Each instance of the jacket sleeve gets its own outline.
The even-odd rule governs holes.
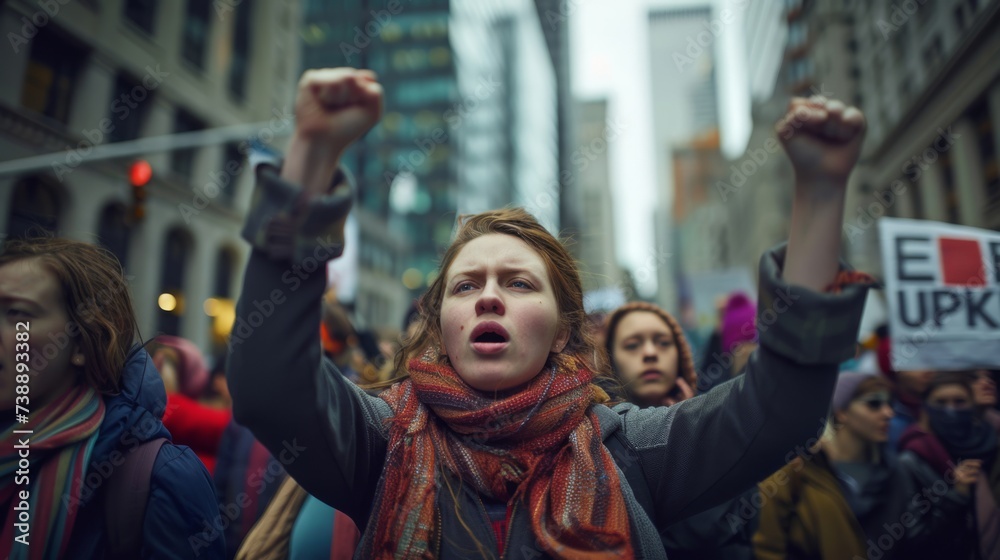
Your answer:
[[[330,194],[313,200],[302,200],[301,189],[280,180],[276,168],[264,165],[258,172],[258,184],[244,236],[253,245],[231,336],[227,374],[237,422],[248,427],[305,490],[351,517],[363,528],[384,462],[387,440],[385,421],[391,414],[387,404],[347,381],[321,352],[319,333],[322,295],[326,287],[325,261],[340,255],[343,247],[343,226],[350,199],[350,181],[339,171]]]
[[[972,501],[971,496],[964,496],[911,451],[904,451],[898,458],[898,476],[902,476],[911,483],[912,493],[906,494],[912,497],[905,508],[913,521],[907,524],[904,518],[900,522],[907,526],[906,543],[908,549],[918,551],[945,538],[963,532],[966,520]]]
[[[192,450],[186,447],[165,444],[158,454],[150,481],[149,495],[143,526],[143,539],[141,558],[146,560],[187,559],[196,558],[200,560],[223,560],[226,556],[225,540],[222,532],[224,527],[212,481],[205,467]]]
[[[796,456],[796,449],[806,449],[815,443],[824,428],[839,363],[853,356],[867,285],[849,284],[838,293],[819,293],[784,283],[779,277],[785,255],[783,246],[764,254],[761,260],[757,328],[761,344],[747,363],[746,373],[706,393],[673,406],[642,409],[633,406],[623,414],[622,427],[629,442],[634,447],[656,508],[656,520],[659,530],[743,492]]]

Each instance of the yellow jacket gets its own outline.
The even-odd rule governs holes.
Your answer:
[[[807,461],[799,457],[759,484],[760,496],[756,501],[761,504],[758,529],[753,539],[754,553],[758,560],[799,559],[816,559],[849,560],[856,558],[867,558],[864,532],[846,500],[824,454],[820,452]]]

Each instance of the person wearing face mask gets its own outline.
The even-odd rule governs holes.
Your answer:
[[[982,420],[976,407],[971,376],[966,372],[947,372],[934,375],[925,393],[920,421],[906,429],[900,440],[900,466],[915,483],[916,487],[931,490],[923,495],[928,499],[921,505],[940,527],[934,537],[908,551],[911,558],[1000,558],[1000,512],[997,505],[1000,501],[1000,470],[997,459],[998,439],[996,430]]]
[[[883,377],[870,373],[844,372],[839,376],[831,405],[832,414],[825,433],[811,455],[798,457],[761,484],[761,494],[773,496],[765,502],[760,513],[760,527],[753,540],[756,559],[807,558],[838,560],[842,558],[903,558],[900,547],[878,548],[879,537],[885,540],[886,527],[897,523],[908,511],[914,490],[908,479],[899,475],[883,451],[888,437],[889,421],[892,417],[890,385]],[[928,531],[928,527],[921,523],[908,526],[895,538],[910,539]]]
[[[761,259],[761,294],[788,293],[796,302],[763,333],[743,375],[712,391],[665,407],[640,408],[630,403],[615,403],[595,379],[611,374],[587,327],[580,274],[565,246],[525,209],[509,208],[460,217],[436,278],[421,299],[419,327],[397,356],[394,383],[376,396],[348,382],[322,354],[317,336],[326,262],[343,251],[343,226],[353,196],[350,181],[338,163],[344,150],[378,121],[383,91],[371,71],[341,68],[308,71],[299,83],[295,129],[283,164],[257,166],[258,189],[243,234],[253,247],[244,278],[227,370],[236,418],[278,457],[288,455],[287,472],[309,493],[352,518],[362,534],[355,558],[642,558],[665,559],[660,530],[730,499],[778,466],[785,451],[809,435],[812,420],[827,408],[838,364],[853,354],[869,278],[862,279],[838,265],[847,180],[860,152],[865,120],[858,110],[821,97],[793,99],[777,128],[796,171],[789,245]]]

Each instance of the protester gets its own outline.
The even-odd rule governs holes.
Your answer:
[[[191,448],[205,465],[210,474],[214,472],[219,445],[224,432],[232,417],[231,410],[206,406],[198,401],[209,385],[210,375],[200,350],[193,342],[176,336],[160,335],[146,346],[162,378],[167,395],[167,404],[162,421],[171,434],[174,442]]]
[[[756,348],[758,342],[756,324],[756,305],[748,295],[742,292],[736,292],[729,297],[724,308],[721,329],[721,341],[724,354],[729,356],[731,361],[730,372],[731,376],[739,375],[743,370],[749,357]]]
[[[441,272],[423,299],[420,329],[397,359],[398,382],[376,398],[349,383],[322,354],[315,338],[325,280],[322,274],[309,274],[294,291],[282,291],[283,303],[244,338],[234,339],[228,373],[236,417],[274,452],[293,438],[302,452],[286,469],[308,492],[352,517],[363,531],[357,558],[580,557],[587,555],[665,558],[658,530],[732,497],[777,467],[788,448],[807,438],[811,423],[827,406],[838,363],[852,355],[866,290],[837,271],[846,180],[857,158],[864,124],[860,112],[834,101],[795,99],[778,127],[797,173],[789,246],[762,258],[760,291],[790,293],[798,303],[761,334],[761,346],[747,364],[747,374],[705,395],[672,406],[641,410],[627,403],[609,408],[607,395],[592,382],[596,371],[606,371],[585,331],[580,277],[567,250],[523,209],[499,210],[461,219],[456,238],[442,259]],[[342,251],[342,228],[352,194],[338,163],[341,152],[378,120],[382,91],[370,71],[334,69],[307,72],[300,83],[296,127],[281,171],[264,164],[258,172],[259,187],[270,195],[257,197],[244,233],[253,247],[237,312],[240,321],[260,312],[253,305],[282,290],[281,276],[293,265],[307,270]]]
[[[890,383],[874,373],[844,372],[839,376],[832,401],[833,414],[821,441],[810,454],[798,456],[760,485],[760,493],[768,497],[760,512],[760,526],[753,540],[757,559],[798,558],[802,559],[895,558],[901,549],[893,546],[868,552],[889,526],[897,525],[910,506],[910,501],[916,490],[888,461],[884,449],[892,416]],[[918,518],[915,523],[906,527],[897,538],[911,538],[927,530],[922,520]]]
[[[972,386],[974,393],[974,403],[979,410],[981,418],[1000,432],[1000,412],[996,408],[998,401],[997,396],[996,379],[992,370],[982,369],[978,369],[971,372],[972,382]]]
[[[0,409],[4,411],[0,476],[0,501],[7,512],[0,547],[1,558],[104,558],[116,553],[129,558],[188,558],[196,556],[189,539],[215,522],[218,512],[213,486],[204,466],[191,450],[162,441],[170,435],[159,419],[167,403],[162,382],[148,354],[135,343],[138,332],[129,289],[119,263],[110,253],[89,244],[54,238],[7,241],[0,256],[0,348]],[[223,558],[225,541],[219,539],[198,548],[197,558]],[[129,470],[138,478],[123,481]],[[145,488],[146,502],[136,504]],[[125,502],[131,510],[117,510]]]
[[[631,402],[641,407],[673,405],[693,397],[699,381],[693,365],[692,353],[681,327],[671,315],[654,304],[632,301],[611,312],[606,321],[606,350],[613,370],[626,389],[625,393]],[[668,557],[673,560],[696,559],[731,559],[752,558],[751,538],[756,524],[750,521],[734,525],[727,522],[731,515],[737,515],[742,504],[740,498],[750,498],[751,486],[744,495],[672,525],[660,534]]]
[[[698,382],[691,351],[683,332],[674,318],[665,311],[653,304],[642,302],[631,302],[611,312],[605,320],[605,348],[613,370],[625,389],[629,401],[641,407],[671,405],[694,396]]]
[[[908,549],[908,559],[941,558],[969,559],[974,558],[1000,558],[1000,472],[997,459],[998,450],[996,430],[981,419],[975,406],[974,393],[969,374],[960,372],[936,373],[925,392],[920,420],[903,433],[900,440],[900,467],[914,482],[916,488],[931,489],[926,503],[927,516],[939,526],[934,536]]]
[[[891,343],[887,330],[879,343],[877,350],[879,366],[883,374],[893,383],[895,388],[893,409],[895,417],[890,421],[889,442],[889,449],[890,453],[898,452],[900,445],[900,439],[903,433],[920,418],[922,406],[922,398],[935,372],[928,370],[914,370],[896,371],[891,365]]]

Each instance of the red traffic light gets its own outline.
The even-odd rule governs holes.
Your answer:
[[[129,171],[129,178],[130,182],[133,187],[143,187],[148,184],[152,176],[152,169],[149,163],[144,160],[139,160],[132,164]]]

